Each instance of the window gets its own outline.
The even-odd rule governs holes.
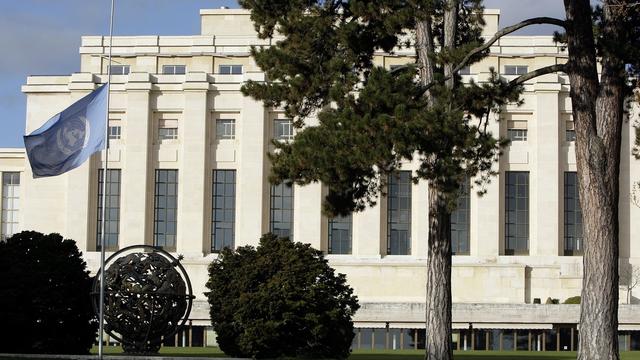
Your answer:
[[[351,254],[352,250],[352,215],[346,216],[339,216],[329,219],[328,240],[328,254]]]
[[[504,68],[504,74],[507,75],[522,75],[527,73],[528,71],[528,66],[520,65],[505,65]]]
[[[174,140],[178,138],[178,120],[174,119],[160,119],[159,122],[158,137],[159,141],[168,140]]]
[[[514,142],[527,141],[527,137],[528,133],[527,129],[509,129],[507,130],[508,134],[508,137],[511,142]]]
[[[20,172],[4,172],[2,175],[2,206],[0,240],[5,240],[17,232],[19,223],[18,219],[19,211],[20,189]]]
[[[164,65],[162,68],[162,73],[165,74],[172,74],[170,75],[177,74],[185,74],[186,72],[186,66],[184,65]]]
[[[160,128],[159,131],[159,140],[173,140],[177,139],[177,128]]]
[[[293,202],[294,200],[293,187],[283,183],[271,186],[270,207],[270,231],[276,235],[283,237],[287,237],[292,238],[293,222]]]
[[[227,75],[232,74],[234,75],[243,73],[243,66],[241,65],[219,65],[219,74],[223,74]]]
[[[216,139],[235,139],[235,119],[216,119]]]
[[[505,205],[505,255],[528,254],[529,218],[529,172],[506,172]]]
[[[569,142],[575,142],[576,138],[576,135],[575,130],[566,130],[565,134],[566,136],[566,141]]]
[[[162,247],[169,250],[175,250],[177,229],[177,201],[178,179],[178,170],[156,170],[155,177],[154,234],[154,245]]]
[[[212,205],[212,251],[217,252],[226,247],[233,248],[234,244],[235,205],[235,188],[236,170],[213,170],[213,188],[212,192],[213,196]]]
[[[470,220],[469,216],[470,212],[470,180],[467,178],[462,182],[459,196],[457,200],[457,207],[451,214],[451,239],[452,255],[468,255],[470,251],[469,245],[470,241],[469,231],[470,227]]]
[[[459,70],[458,74],[461,75],[471,75],[470,66],[465,66]]]
[[[293,127],[291,119],[274,119],[274,139],[279,140],[291,140],[293,137]]]
[[[389,176],[389,186],[388,203],[387,207],[388,211],[387,218],[387,254],[392,255],[410,255],[411,206],[411,171],[399,171]]]
[[[109,140],[116,140],[121,139],[121,126],[117,125],[118,126],[109,126],[109,130],[108,128],[109,134]]]
[[[105,225],[104,223],[105,233],[105,250],[115,250],[118,248],[119,232],[120,199],[121,169],[108,169],[107,173],[106,194]],[[102,221],[102,216],[104,181],[104,169],[99,169],[98,173],[97,226],[96,249],[101,250]]]
[[[577,172],[565,172],[564,177],[564,255],[581,255],[583,252],[583,238],[582,213],[579,198]]]
[[[128,65],[112,65],[108,68],[110,69],[110,74],[113,75],[126,75],[130,73],[130,66]]]

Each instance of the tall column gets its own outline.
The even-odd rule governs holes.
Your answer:
[[[181,137],[180,141],[179,162],[178,201],[177,252],[186,255],[202,255],[206,241],[207,227],[205,223],[207,207],[210,203],[210,196],[206,196],[208,187],[206,179],[210,179],[210,166],[207,166],[208,145],[207,134],[209,133],[207,125],[207,97],[209,84],[205,73],[189,73],[183,86],[184,94],[184,105],[183,122],[179,124]]]
[[[66,232],[62,235],[66,238],[74,239],[82,250],[96,250],[96,232],[89,229],[95,229],[96,216],[95,209],[91,204],[95,193],[91,191],[93,188],[91,182],[95,179],[97,183],[97,177],[92,175],[96,168],[95,163],[95,159],[97,155],[94,154],[88,161],[84,162],[81,166],[66,173],[67,182],[66,197]],[[83,97],[96,88],[96,84],[93,83],[93,74],[80,73],[72,74],[69,89],[71,92],[70,104]]]
[[[528,144],[533,157],[532,166],[529,180],[530,184],[529,205],[530,216],[529,251],[530,255],[558,256],[559,252],[559,223],[562,218],[560,212],[561,193],[560,188],[564,178],[560,164],[560,127],[558,94],[561,89],[557,74],[550,74],[539,78],[534,87],[536,98],[535,118],[536,124],[530,127]]]
[[[481,196],[477,196],[478,186],[473,183],[474,179],[470,179],[470,198],[469,221],[470,255],[485,258],[496,258],[500,255],[503,248],[504,238],[501,228],[504,221],[504,209],[501,205],[504,198],[504,184],[503,159],[500,162],[494,163],[491,170],[498,172],[499,176],[493,176],[490,183],[484,185],[485,193]],[[501,134],[500,129],[499,115],[491,113],[487,129],[495,138],[499,138]],[[490,77],[490,73],[479,73],[479,83],[487,82]],[[485,58],[483,62],[491,62],[491,58]],[[491,65],[497,67],[497,63]]]
[[[373,207],[369,207],[362,212],[353,214],[353,242],[352,247],[354,256],[365,258],[380,258],[382,253],[386,253],[386,243],[387,239],[386,226],[382,226],[387,222],[386,213],[386,208],[384,212],[381,207],[386,206],[386,201],[379,195],[377,200],[377,204]]]
[[[268,118],[262,103],[249,97],[243,97],[240,118],[236,126],[236,131],[239,139],[237,181],[236,188],[236,246],[249,245],[257,245],[261,235],[268,230],[268,204],[269,188],[266,171],[266,145],[268,141],[267,134],[269,128],[267,124]],[[252,79],[258,81],[263,80],[263,74],[246,73],[245,80]]]
[[[154,173],[151,167],[152,132],[151,127],[150,94],[151,88],[150,77],[148,73],[131,73],[126,88],[127,92],[126,135],[126,140],[121,181],[121,221],[120,248],[132,245],[153,244],[153,203]]]
[[[322,185],[319,183],[312,183],[304,186],[295,186],[294,191],[294,216],[293,239],[298,242],[309,243],[313,247],[317,249],[322,249],[322,243],[321,239],[322,231],[322,208],[321,204],[323,199],[322,192]]]

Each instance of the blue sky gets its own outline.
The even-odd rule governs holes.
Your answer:
[[[20,0],[16,1],[1,1],[0,6],[0,80],[0,147],[22,147],[26,107],[25,97],[20,91],[20,86],[25,83],[27,75],[64,75],[79,71],[79,58],[78,51],[81,35],[108,35],[110,0]],[[187,35],[199,33],[199,8],[237,7],[235,0],[116,0],[116,12],[113,35]],[[499,8],[501,12],[502,27],[532,16],[551,16],[564,18],[562,2],[557,0],[485,0],[485,8]],[[527,34],[551,34],[554,28],[538,26],[522,33]]]

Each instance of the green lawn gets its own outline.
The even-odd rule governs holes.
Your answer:
[[[576,352],[549,352],[503,351],[499,352],[495,351],[456,351],[454,356],[456,360],[489,360],[493,359],[502,360],[511,360],[516,358],[520,360],[553,360],[576,359]],[[378,351],[359,350],[354,351],[350,359],[357,360],[422,360],[424,357],[424,350],[390,350],[386,351],[382,350]],[[192,357],[224,357],[225,355],[218,348],[212,347],[201,348],[197,347],[191,348],[164,347],[160,350],[161,355],[181,357],[187,356]],[[640,351],[634,352],[621,352],[621,360],[640,360]],[[105,354],[112,354],[121,353],[121,347],[105,347]],[[97,354],[97,348],[94,348],[92,352]]]

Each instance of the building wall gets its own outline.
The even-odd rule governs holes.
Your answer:
[[[211,250],[212,174],[215,169],[236,169],[235,246],[257,245],[260,235],[269,230],[270,207],[267,151],[272,150],[273,120],[285,118],[281,110],[264,108],[260,102],[241,95],[240,88],[247,80],[265,80],[249,54],[249,45],[269,45],[269,40],[258,39],[246,11],[237,10],[201,10],[202,34],[193,36],[156,36],[114,37],[114,64],[130,65],[130,74],[112,76],[110,122],[122,126],[121,138],[110,143],[108,168],[121,169],[119,248],[136,244],[153,244],[154,220],[154,178],[156,169],[178,169],[177,235],[175,253],[185,255],[183,263],[190,275],[198,303],[205,300],[206,267],[217,255]],[[576,170],[574,144],[565,140],[566,125],[572,123],[568,79],[564,74],[548,74],[525,83],[522,106],[509,105],[501,114],[492,114],[491,132],[506,138],[508,126],[526,126],[528,141],[512,142],[494,168],[500,173],[486,187],[487,193],[480,197],[473,190],[470,197],[470,253],[453,257],[453,301],[459,303],[532,304],[537,299],[557,298],[561,300],[580,294],[582,257],[564,255],[564,172]],[[387,255],[387,200],[381,196],[377,205],[353,216],[351,255],[326,255],[338,272],[345,273],[362,303],[420,303],[425,297],[428,222],[426,181],[411,186],[411,255]],[[34,179],[22,151],[0,151],[0,171],[20,171],[22,175],[21,228],[49,232],[58,232],[77,241],[93,271],[99,267],[99,254],[96,250],[97,175],[104,162],[104,154],[97,154],[79,168],[58,177]],[[82,37],[80,72],[65,76],[31,76],[21,90],[27,95],[26,133],[31,132],[56,113],[106,81],[107,62],[102,58],[108,51],[108,37],[90,36]],[[464,80],[487,81],[492,67],[508,80],[516,76],[504,74],[505,65],[527,65],[529,70],[566,61],[566,53],[547,36],[508,36],[491,47],[491,55],[471,67]],[[640,210],[630,200],[633,182],[640,177],[640,167],[630,153],[634,134],[630,122],[624,122],[620,191],[620,262],[640,265],[640,247],[634,239],[638,231],[633,225],[640,217]],[[508,256],[505,247],[505,178],[508,171],[529,171],[529,234],[528,253]],[[327,251],[327,219],[321,212],[320,202],[326,191],[320,183],[302,187],[294,186],[294,216],[293,238]],[[387,67],[414,61],[412,49],[399,49],[394,55],[376,53],[376,64]],[[221,118],[235,118],[235,140],[216,140],[215,120]],[[159,141],[158,126],[163,121],[177,121],[178,139]],[[491,36],[498,27],[499,12],[488,11],[485,36]],[[185,75],[160,75],[163,65],[187,65]],[[219,74],[219,65],[243,65],[243,74]],[[195,312],[194,319],[206,322],[206,311]],[[403,170],[415,170],[418,163],[405,163]]]

